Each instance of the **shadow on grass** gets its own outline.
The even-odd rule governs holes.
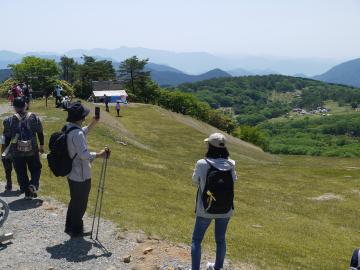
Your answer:
[[[87,240],[83,238],[72,238],[60,244],[46,248],[47,252],[51,254],[51,259],[65,259],[69,262],[73,262],[77,263],[79,262],[83,262],[95,259],[99,257],[107,257],[111,256],[111,253],[105,252],[102,255],[90,254],[89,253],[93,246],[102,249],[102,246],[95,242]]]
[[[27,200],[26,200],[22,198],[11,202],[8,204],[11,211],[22,211],[37,208],[41,206],[42,206],[43,201],[39,199]]]

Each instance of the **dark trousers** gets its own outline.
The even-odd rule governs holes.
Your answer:
[[[117,114],[118,118],[120,115],[120,111],[121,110],[117,109]]]
[[[13,182],[12,181],[11,177],[12,175],[12,170],[13,168],[12,161],[11,159],[3,158],[2,157],[2,161],[5,172],[6,181],[9,183]]]
[[[20,186],[20,190],[23,191],[27,191],[29,186],[29,185],[33,185],[37,190],[39,187],[39,183],[41,172],[42,165],[41,164],[39,154],[34,154],[36,155],[21,157],[14,157],[13,161],[15,170],[17,175],[17,179]],[[31,176],[31,180],[29,180],[27,170],[29,170]]]
[[[66,219],[65,231],[74,234],[79,234],[83,232],[83,217],[87,208],[88,199],[91,187],[91,179],[86,180],[82,182],[78,182],[68,179],[69,186],[70,192],[70,201],[68,207]]]
[[[56,96],[55,101],[55,106],[58,107],[61,103],[62,97],[60,96]]]

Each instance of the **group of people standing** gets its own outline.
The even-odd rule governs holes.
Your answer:
[[[44,143],[45,141],[42,122],[36,114],[28,111],[28,105],[24,96],[19,96],[14,98],[12,103],[14,110],[14,114],[6,118],[3,122],[3,133],[1,137],[1,156],[6,178],[6,191],[10,191],[13,189],[12,180],[12,170],[15,169],[20,194],[25,194],[24,199],[30,200],[38,196],[42,166],[40,159],[40,155],[45,153]],[[65,225],[65,232],[72,237],[79,237],[84,235],[83,221],[82,220],[86,210],[91,184],[91,162],[96,158],[101,158],[108,157],[110,150],[104,149],[98,152],[89,152],[87,145],[86,136],[99,120],[94,117],[90,124],[86,127],[81,127],[89,111],[79,101],[74,103],[69,103],[65,109],[68,113],[67,122],[63,129],[67,134],[67,151],[72,160],[72,165],[71,170],[67,177],[70,191],[70,200],[67,213]]]
[[[196,216],[191,248],[192,270],[199,270],[201,259],[201,244],[205,234],[211,222],[215,221],[216,259],[215,263],[208,263],[207,270],[219,270],[223,268],[226,251],[226,233],[228,224],[233,213],[234,184],[237,179],[234,160],[230,159],[225,136],[219,133],[214,133],[205,139],[206,147],[205,157],[197,161],[192,179],[198,188],[196,199]],[[25,192],[25,199],[31,199],[37,197],[42,166],[40,160],[39,153],[44,153],[44,136],[42,123],[37,115],[28,111],[25,98],[19,95],[13,101],[15,113],[4,120],[2,152],[2,159],[6,174],[6,190],[12,190],[11,176],[12,164],[14,165],[21,194]],[[97,152],[89,152],[87,144],[87,136],[100,119],[95,116],[87,127],[82,126],[90,111],[79,102],[69,103],[66,109],[68,115],[66,119],[67,123],[62,130],[66,136],[67,153],[72,160],[71,171],[67,176],[70,193],[70,200],[66,217],[65,232],[72,237],[82,237],[86,235],[83,223],[83,217],[87,208],[89,194],[91,189],[91,163],[97,158],[109,158],[110,150],[105,148]],[[29,178],[27,170],[29,170],[31,178]]]
[[[12,189],[12,180],[11,175],[13,167],[14,167],[17,176],[17,180],[20,188],[20,193],[25,193],[25,199],[29,199],[36,198],[38,189],[42,166],[40,160],[39,153],[44,153],[44,136],[42,123],[39,117],[35,114],[28,111],[28,104],[25,96],[19,96],[14,98],[12,103],[14,108],[15,113],[4,120],[3,123],[4,128],[1,143],[2,141],[2,162],[5,170],[6,178],[6,190],[11,191]],[[28,170],[31,174],[29,179]]]
[[[24,97],[25,100],[28,106],[30,105],[30,102],[32,98],[32,95],[33,91],[31,85],[25,82],[21,83],[13,83],[8,92],[8,101],[12,104],[15,98],[20,97]]]

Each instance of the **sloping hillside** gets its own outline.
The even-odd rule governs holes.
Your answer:
[[[235,215],[230,222],[228,236],[228,255],[232,260],[255,265],[257,269],[342,269],[347,266],[352,249],[356,247],[359,241],[357,208],[360,191],[354,187],[358,186],[359,159],[349,159],[314,157],[274,157],[253,146],[236,139],[229,137],[231,157],[236,160],[239,180],[236,186]],[[122,108],[121,117],[117,118],[113,107],[109,113],[102,112],[102,120],[98,127],[89,134],[89,147],[94,150],[107,145],[113,150],[109,164],[104,197],[103,216],[113,221],[122,229],[141,230],[148,234],[154,234],[171,241],[189,244],[194,223],[194,201],[196,189],[191,183],[191,176],[195,162],[204,156],[205,148],[203,140],[208,134],[214,131],[212,127],[187,117],[173,113],[151,105],[134,104]],[[44,160],[44,165],[40,196],[49,195],[63,202],[68,202],[68,189],[66,181],[54,178],[49,172]],[[45,133],[47,140],[52,131],[61,129],[66,113],[51,106],[45,110],[43,101],[37,101],[32,105],[32,110],[39,113],[44,121]],[[93,164],[92,190],[90,198],[89,214],[92,211],[96,195],[96,189],[102,160],[96,160]],[[204,242],[205,248],[213,252],[213,233],[209,231]],[[0,176],[4,175],[1,167]]]
[[[334,83],[342,84],[356,87],[360,87],[360,58],[342,63],[332,68],[328,71],[323,74],[314,77],[314,80],[315,79],[327,82]]]

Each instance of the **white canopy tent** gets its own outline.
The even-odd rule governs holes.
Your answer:
[[[98,91],[93,91],[93,94],[95,98],[95,102],[103,102],[104,96],[105,95],[108,97],[110,102],[113,103],[117,101],[118,100],[122,100],[120,101],[125,102],[128,96],[128,95],[125,90],[100,90]]]

